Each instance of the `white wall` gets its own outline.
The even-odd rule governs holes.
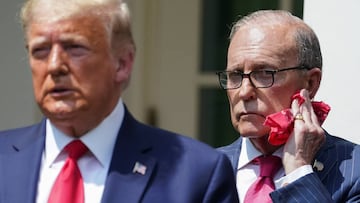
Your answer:
[[[169,130],[194,137],[198,134],[198,96],[199,86],[205,84],[199,82],[202,78],[198,68],[200,56],[199,51],[200,46],[201,0],[130,0],[129,4],[132,14],[134,35],[137,46],[137,54],[131,83],[124,96],[124,100],[131,111],[138,119],[145,118],[144,120],[151,115],[155,117],[157,126]],[[216,74],[212,74],[212,79],[206,81],[214,81],[216,88],[217,84]]]
[[[0,130],[4,129],[31,124],[40,119],[40,115],[35,104],[33,97],[31,78],[30,70],[27,64],[26,54],[23,43],[23,37],[20,23],[17,16],[22,2],[22,0],[8,0],[0,2],[0,23],[1,27],[0,32],[0,93]]]
[[[323,126],[330,134],[345,138],[360,144],[360,133],[356,126],[360,124],[360,106],[359,102],[360,74],[360,27],[358,23],[360,19],[360,0],[354,0],[341,1],[335,0],[305,0],[304,11],[304,19],[314,30],[319,38],[323,55],[323,75],[322,84],[318,94],[315,100],[322,100],[330,105],[332,108],[328,117]]]

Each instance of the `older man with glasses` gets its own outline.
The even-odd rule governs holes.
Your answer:
[[[231,31],[226,70],[217,73],[221,87],[227,91],[232,123],[235,129],[240,134],[240,138],[233,143],[218,149],[228,155],[232,162],[236,178],[240,202],[360,202],[360,169],[354,163],[360,163],[360,146],[329,134],[321,126],[330,109],[325,103],[312,101],[319,88],[322,75],[322,59],[319,42],[313,30],[300,19],[285,11],[257,11],[241,19],[235,23]]]

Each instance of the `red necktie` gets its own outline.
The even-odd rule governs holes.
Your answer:
[[[268,203],[272,202],[272,201],[269,195],[275,188],[275,186],[273,181],[273,177],[278,170],[279,170],[282,165],[282,162],[280,158],[275,156],[261,156],[253,160],[253,163],[261,165],[260,166],[260,175],[257,179],[250,187],[247,192],[245,196],[244,202],[247,203]]]
[[[78,158],[85,154],[89,149],[79,140],[75,140],[68,144],[64,149],[68,153],[68,157],[55,182],[51,191],[48,201],[48,203],[84,203],[84,189],[83,182],[80,171],[77,165]]]

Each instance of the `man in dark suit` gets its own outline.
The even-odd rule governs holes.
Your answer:
[[[241,19],[235,23],[231,31],[226,70],[218,73],[221,86],[227,90],[232,122],[235,129],[239,132],[240,138],[230,145],[218,149],[227,154],[231,161],[235,172],[240,202],[255,202],[254,198],[261,198],[265,201],[280,202],[360,202],[360,168],[355,164],[360,163],[360,146],[353,143],[330,135],[321,128],[321,121],[326,115],[318,114],[318,110],[329,110],[325,104],[312,101],[319,87],[322,74],[322,58],[319,42],[313,30],[300,19],[285,11],[257,11]],[[275,185],[267,184],[271,190],[258,197],[251,192],[256,180],[265,178],[260,175],[262,165],[270,164],[275,165],[275,160],[267,163],[257,160],[264,160],[268,157],[279,160],[280,169],[276,170],[274,174],[268,176]],[[314,104],[321,104],[320,108]],[[275,125],[267,125],[275,122]]]
[[[225,155],[204,144],[184,136],[141,124],[133,118],[121,100],[121,95],[128,83],[132,69],[135,50],[130,27],[129,12],[125,3],[120,0],[29,0],[24,4],[21,14],[32,74],[35,99],[45,116],[44,120],[37,125],[0,132],[0,202],[5,203],[46,202],[72,202],[76,198],[83,202],[124,202],[128,203],[139,202],[157,203],[162,202],[170,203],[227,202],[232,203],[238,201],[230,162]],[[70,174],[73,178],[61,179]],[[77,182],[69,185],[68,180]]]

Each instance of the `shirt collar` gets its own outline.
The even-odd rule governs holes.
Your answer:
[[[118,133],[124,117],[125,112],[123,103],[121,98],[118,103],[110,115],[105,118],[99,125],[87,133],[83,135],[80,139],[89,149],[95,157],[100,163],[104,167],[109,167],[111,160],[114,147]],[[46,121],[46,143],[44,157],[46,161],[48,166],[55,162],[64,147],[75,138],[68,136],[55,127],[48,118]]]
[[[256,149],[252,143],[251,142],[249,138],[243,138],[243,142],[240,144],[242,145],[241,148],[239,160],[237,169],[241,169],[242,168],[248,164],[255,158],[262,155],[262,153]],[[282,146],[273,153],[273,155],[277,156],[281,158],[282,158],[283,154],[283,146]]]

